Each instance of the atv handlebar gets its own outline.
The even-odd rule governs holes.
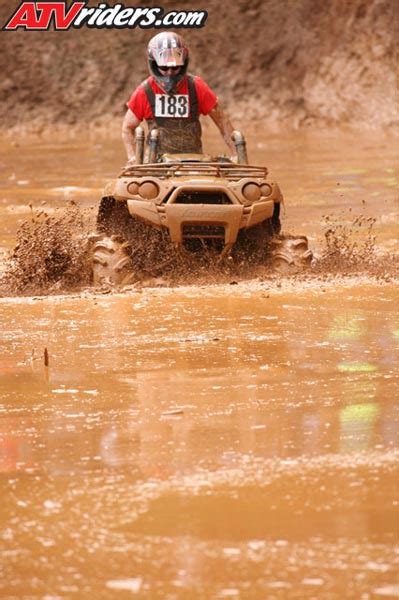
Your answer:
[[[136,129],[135,133],[136,147],[136,164],[143,164],[144,158],[144,149],[145,135],[144,130],[142,127],[138,126]]]
[[[158,151],[158,139],[159,133],[157,128],[153,128],[150,133],[149,146],[149,151],[148,162],[150,163],[154,163],[157,161]]]
[[[234,130],[231,136],[236,148],[238,164],[248,164],[248,159],[245,139],[242,133],[238,130]],[[135,131],[136,147],[136,164],[143,164],[144,157],[145,134],[142,127],[138,126]],[[153,128],[150,133],[149,140],[149,153],[147,163],[155,163],[157,160],[158,132],[158,128]]]
[[[236,130],[232,134],[232,139],[235,145],[237,153],[238,161],[239,164],[248,164],[248,159],[246,147],[246,142],[244,137],[242,133]]]

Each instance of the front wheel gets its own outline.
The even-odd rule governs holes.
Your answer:
[[[306,236],[298,236],[282,235],[272,241],[271,248],[271,264],[273,269],[282,274],[296,273],[305,269],[310,266],[314,255],[308,246],[308,241]]]
[[[93,238],[92,255],[92,267],[93,281],[94,285],[122,286],[133,282],[134,276],[131,254],[132,253],[131,246],[123,237],[115,235],[109,237],[105,235],[100,235]]]

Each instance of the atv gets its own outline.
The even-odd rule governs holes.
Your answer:
[[[140,126],[136,131],[136,163],[125,167],[116,179],[107,185],[97,214],[97,233],[92,239],[93,284],[125,285],[148,274],[161,274],[180,256],[200,252],[214,253],[218,261],[234,257],[239,252],[269,261],[272,268],[281,271],[295,271],[309,265],[313,258],[305,236],[280,236],[280,206],[284,202],[278,183],[267,180],[268,168],[248,165],[245,139],[240,132],[234,131],[233,138],[237,151],[238,163],[224,157],[213,158],[205,154],[157,154],[157,129],[151,131],[147,152],[144,157],[144,131]]]

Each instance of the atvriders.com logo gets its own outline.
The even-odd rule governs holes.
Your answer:
[[[203,27],[208,15],[206,11],[170,11],[165,13],[163,7],[127,7],[120,3],[110,6],[106,3],[101,3],[96,7],[86,7],[87,1],[73,1],[68,9],[65,1],[23,1],[17,8],[2,30],[14,30],[21,28],[28,30],[47,30],[52,29],[62,31],[72,28],[80,28],[84,26],[91,28],[115,28],[119,29],[126,28],[198,28]]]

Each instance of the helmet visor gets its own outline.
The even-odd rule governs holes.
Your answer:
[[[159,49],[153,49],[153,56],[156,63],[158,67],[169,67],[184,66],[184,49],[180,48],[161,48]]]

